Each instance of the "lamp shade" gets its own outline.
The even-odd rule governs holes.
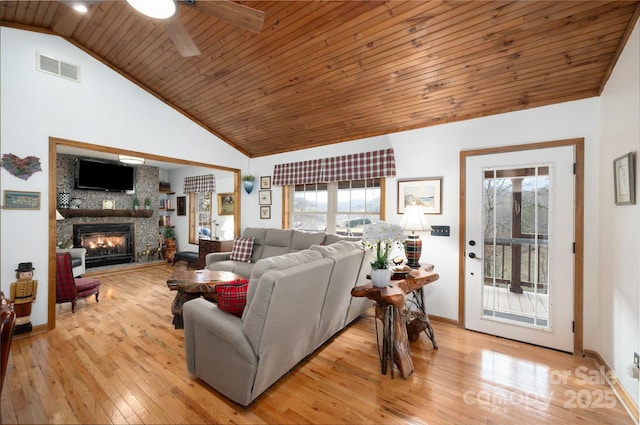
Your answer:
[[[409,205],[405,208],[405,212],[400,224],[403,230],[415,232],[416,231],[430,231],[431,227],[420,205]]]

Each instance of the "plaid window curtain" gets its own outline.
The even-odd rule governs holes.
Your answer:
[[[273,185],[287,185],[320,183],[366,179],[396,176],[394,152],[392,148],[383,150],[366,152],[322,159],[275,165],[273,175]]]
[[[215,177],[212,173],[207,175],[185,177],[184,180],[183,193],[198,193],[215,192],[216,187],[215,182]]]

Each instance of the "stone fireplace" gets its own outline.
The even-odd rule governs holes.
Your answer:
[[[87,268],[116,264],[131,263],[135,261],[135,225],[132,223],[93,223],[89,224],[73,224],[73,245],[76,247],[82,247],[87,250],[85,260]]]

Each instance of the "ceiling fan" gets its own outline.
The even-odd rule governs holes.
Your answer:
[[[261,31],[264,20],[264,12],[229,0],[204,1],[200,0],[176,0],[176,6],[190,7],[200,12],[233,24],[257,34]],[[176,11],[173,15],[163,20],[164,27],[181,56],[188,57],[200,55],[200,51],[184,25],[180,22]],[[73,10],[79,5],[84,5],[86,10],[90,11],[92,6],[103,1],[87,0],[89,1],[60,1],[67,6],[54,22],[52,28],[55,32],[67,37],[72,35],[84,15]],[[135,1],[127,2],[140,11],[135,5]]]

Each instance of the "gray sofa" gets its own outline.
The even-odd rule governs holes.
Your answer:
[[[250,262],[244,262],[229,260],[231,252],[219,252],[207,254],[205,258],[206,268],[219,271],[231,271],[248,279],[256,262],[262,259],[307,249],[315,244],[322,245],[328,245],[341,240],[359,241],[359,238],[350,238],[323,232],[306,232],[290,229],[260,228],[253,228],[247,227],[241,237],[253,237],[254,241],[252,257]]]
[[[186,302],[183,308],[185,348],[187,367],[190,372],[233,401],[246,406],[301,361],[370,307],[373,303],[365,298],[353,298],[350,294],[352,287],[366,282],[370,258],[358,242],[340,241],[330,245],[313,245],[308,249],[260,259],[253,265],[250,276],[245,310],[241,318],[221,311],[216,305],[201,298]]]

